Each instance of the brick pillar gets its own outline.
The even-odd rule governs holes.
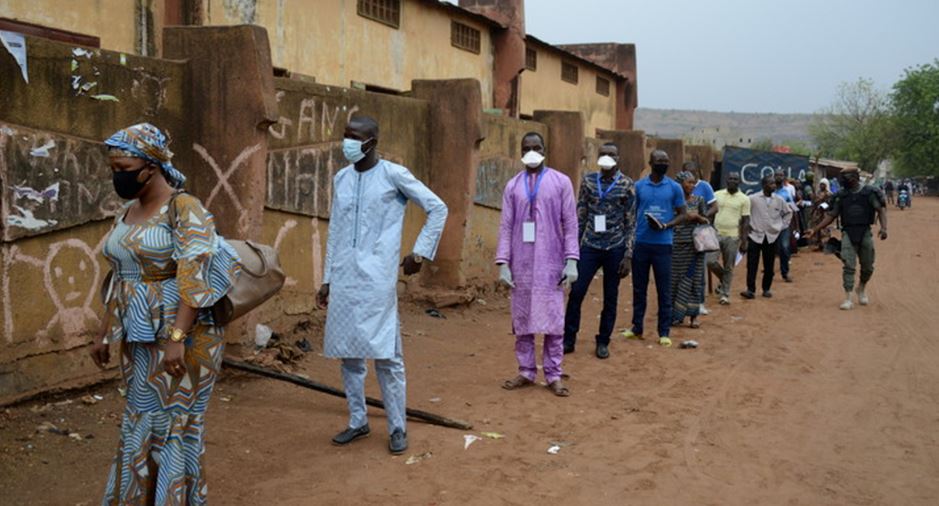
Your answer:
[[[549,131],[546,140],[546,165],[568,175],[573,183],[575,194],[578,190],[581,178],[581,169],[584,156],[585,121],[582,113],[578,111],[536,111],[534,113],[534,120],[545,125]]]
[[[412,82],[413,97],[430,102],[430,131],[434,134],[430,139],[430,158],[433,162],[430,175],[429,187],[447,203],[449,213],[447,222],[432,269],[425,272],[422,282],[428,286],[456,288],[464,286],[466,281],[462,268],[465,253],[464,244],[467,222],[475,193],[478,158],[478,146],[485,136],[482,115],[481,87],[476,79],[456,79],[452,80],[417,80]]]
[[[612,130],[598,130],[598,138],[606,142],[612,142],[616,144],[620,154],[619,165],[620,170],[635,181],[639,179],[647,163],[647,159],[645,149],[645,135],[643,131],[635,130],[626,131]]]

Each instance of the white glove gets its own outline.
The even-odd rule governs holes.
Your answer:
[[[512,274],[509,267],[506,263],[504,263],[499,265],[500,269],[500,274],[499,278],[501,283],[511,288],[516,288],[512,278]]]
[[[571,285],[577,281],[578,277],[578,273],[577,260],[571,259],[566,260],[566,265],[563,271],[563,278],[562,283],[565,288],[570,288]]]

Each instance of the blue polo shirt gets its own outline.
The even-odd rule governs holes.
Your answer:
[[[705,203],[709,205],[716,200],[715,192],[709,182],[702,179],[698,181],[692,193],[701,197],[704,199]]]
[[[681,186],[675,181],[667,177],[658,183],[653,183],[649,177],[645,177],[635,184],[637,208],[636,217],[636,243],[659,244],[671,245],[673,240],[673,231],[670,229],[662,231],[656,231],[651,228],[646,217],[646,213],[650,213],[664,224],[675,218],[675,208],[681,208],[685,207],[684,193]]]

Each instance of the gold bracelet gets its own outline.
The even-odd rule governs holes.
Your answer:
[[[181,342],[185,340],[187,336],[186,332],[176,327],[172,327],[171,329],[169,338],[171,342],[177,343]]]

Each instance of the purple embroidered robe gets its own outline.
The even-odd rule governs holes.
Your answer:
[[[496,255],[496,263],[507,262],[513,275],[512,308],[513,332],[517,335],[538,334],[563,335],[565,309],[564,288],[559,284],[566,259],[579,259],[578,226],[575,198],[571,181],[567,176],[546,166],[533,206],[529,202],[526,180],[529,189],[534,189],[537,176],[522,171],[508,182],[504,191],[499,240]],[[535,222],[535,241],[530,243],[523,242],[523,224],[528,221]]]

